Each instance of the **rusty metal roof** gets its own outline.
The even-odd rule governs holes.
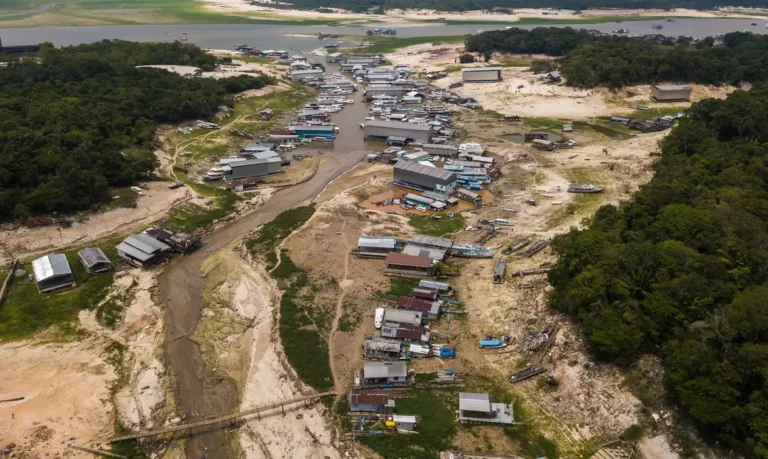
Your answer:
[[[432,259],[425,257],[406,255],[394,252],[390,252],[385,259],[385,263],[387,264],[416,267],[427,268],[433,264]]]

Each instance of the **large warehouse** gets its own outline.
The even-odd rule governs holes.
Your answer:
[[[690,99],[692,88],[688,85],[651,85],[651,94],[653,99],[660,102],[667,101],[681,101]]]
[[[462,78],[464,82],[494,82],[502,80],[502,67],[478,67],[474,68],[468,68],[462,69]]]
[[[239,180],[252,177],[258,177],[282,173],[281,165],[282,161],[277,155],[270,158],[250,159],[239,161],[234,161],[221,167],[224,171],[224,179],[228,181]]]
[[[457,175],[450,171],[443,169],[434,167],[424,166],[420,164],[406,161],[399,161],[394,167],[394,179],[397,185],[398,182],[407,186],[430,191],[436,191],[448,195],[452,194],[455,190],[457,179]]]
[[[424,124],[417,124],[405,122],[378,120],[365,121],[364,130],[364,135],[366,140],[375,140],[384,141],[390,137],[401,137],[406,139],[410,142],[429,143],[432,136],[433,126]]]

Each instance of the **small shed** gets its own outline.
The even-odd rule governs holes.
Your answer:
[[[420,280],[418,286],[422,288],[435,290],[439,292],[444,293],[450,292],[452,288],[450,284],[446,282],[442,282],[429,280]]]
[[[74,277],[68,262],[64,254],[49,254],[34,260],[32,265],[36,283],[40,293],[45,293],[74,284]]]
[[[573,132],[573,124],[569,124],[564,124],[562,127],[562,131],[565,132]]]
[[[549,80],[553,82],[557,82],[561,81],[562,77],[558,71],[553,71],[546,74],[546,75]]]
[[[415,416],[411,415],[399,415],[395,414],[392,419],[395,423],[396,429],[401,430],[414,431],[415,427],[417,421]]]
[[[273,116],[273,110],[268,108],[261,111],[260,114],[261,119],[266,120],[268,120],[272,118]]]
[[[101,273],[110,270],[112,267],[112,263],[100,248],[86,248],[78,251],[78,259],[90,274]]]

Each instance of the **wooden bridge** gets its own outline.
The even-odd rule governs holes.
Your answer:
[[[183,431],[191,431],[193,429],[228,422],[233,423],[238,420],[261,412],[279,408],[283,410],[285,406],[301,402],[328,396],[336,395],[336,391],[330,391],[312,395],[300,397],[279,402],[255,406],[247,409],[223,415],[210,417],[189,423],[176,425],[164,428],[144,431],[123,435],[116,436],[109,439],[110,443],[126,440],[132,440],[156,436]]]

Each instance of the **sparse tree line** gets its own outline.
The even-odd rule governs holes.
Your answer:
[[[545,54],[558,57],[556,62],[568,85],[584,87],[607,85],[616,87],[627,85],[674,81],[708,84],[737,84],[743,81],[756,82],[765,80],[768,75],[766,68],[768,61],[768,37],[757,34],[738,32],[726,34],[719,44],[713,37],[692,43],[691,39],[655,36],[633,38],[598,34],[591,31],[552,27],[528,30],[516,29],[487,32],[466,39],[466,51],[487,54],[495,52],[522,54]]]
[[[708,99],[693,105],[689,118],[682,119],[662,144],[662,155],[652,180],[627,202],[600,208],[586,230],[572,230],[552,241],[559,260],[548,276],[554,288],[550,306],[579,320],[592,351],[601,358],[628,367],[646,352],[663,357],[665,385],[672,396],[701,429],[702,437],[725,448],[735,448],[748,457],[768,459],[768,246],[768,87],[759,85],[750,92],[738,91],[723,100]]]
[[[195,46],[180,43],[154,44],[117,41],[103,41],[92,44],[56,49],[49,45],[44,46],[37,61],[25,60],[0,70],[0,220],[23,219],[37,213],[68,212],[89,208],[110,199],[109,187],[129,185],[154,170],[156,162],[152,149],[155,138],[155,122],[175,122],[212,116],[222,104],[232,106],[231,93],[262,87],[273,82],[269,77],[241,76],[227,79],[187,78],[158,69],[135,67],[139,65],[160,64],[190,65],[209,70],[215,68],[215,58]]]

